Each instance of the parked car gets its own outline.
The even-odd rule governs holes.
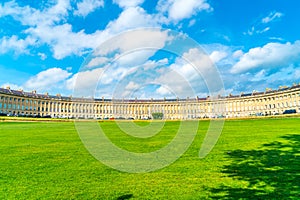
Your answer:
[[[296,109],[289,109],[291,110],[286,110],[282,113],[285,114],[291,114],[296,113]]]

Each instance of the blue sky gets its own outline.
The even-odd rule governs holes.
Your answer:
[[[198,43],[218,69],[224,84],[225,94],[238,94],[242,92],[263,91],[267,88],[276,89],[281,86],[300,82],[300,30],[299,26],[300,16],[299,10],[300,1],[294,0],[175,0],[114,0],[110,1],[96,0],[7,1],[0,2],[0,87],[9,86],[14,89],[22,89],[28,91],[36,90],[40,93],[48,92],[54,94],[73,95],[74,84],[80,85],[80,91],[92,91],[87,93],[81,92],[84,96],[137,98],[148,98],[200,96],[204,96],[208,94],[206,83],[207,75],[200,76],[181,56],[184,55],[196,60],[202,54],[189,46],[181,49],[180,56],[162,50],[177,42],[171,34],[175,32],[191,39]],[[124,51],[111,53],[101,57],[94,56],[97,48],[112,38],[117,41],[118,36],[126,31],[146,28],[142,34],[153,40],[157,50],[143,50],[124,54],[131,44],[138,41],[140,45],[144,45],[143,35],[123,40],[120,44]],[[124,53],[119,59],[115,61],[116,55]],[[92,60],[97,63],[89,69]]]

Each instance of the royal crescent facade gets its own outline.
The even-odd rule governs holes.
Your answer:
[[[78,118],[107,119],[111,118],[118,119],[148,119],[152,117],[152,113],[163,113],[163,119],[186,119],[209,118],[223,117],[228,118],[283,114],[287,111],[292,111],[296,113],[300,113],[300,84],[295,84],[290,87],[281,87],[276,90],[267,89],[265,92],[253,92],[248,94],[230,95],[213,99],[209,97],[203,98],[171,99],[154,100],[154,99],[143,100],[135,99],[125,100],[103,99],[105,98],[96,99],[78,98],[66,97],[59,95],[39,94],[35,91],[31,92],[25,92],[21,90],[13,90],[9,88],[0,88],[0,112],[2,115],[17,116],[36,116],[58,118]]]

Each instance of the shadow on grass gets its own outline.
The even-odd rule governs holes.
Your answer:
[[[229,165],[224,166],[222,173],[234,180],[234,184],[228,185],[222,185],[217,188],[210,189],[212,195],[211,199],[300,199],[300,135],[289,135],[282,137],[282,140],[263,145],[262,147],[256,150],[251,150],[247,151],[241,150],[237,150],[226,153],[233,162]]]
[[[133,194],[126,194],[121,196],[120,196],[116,199],[119,200],[127,200],[133,198]]]

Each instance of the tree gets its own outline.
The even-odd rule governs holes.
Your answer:
[[[156,112],[158,113],[152,113],[152,115],[153,119],[162,119],[163,117],[163,113],[162,113]]]

